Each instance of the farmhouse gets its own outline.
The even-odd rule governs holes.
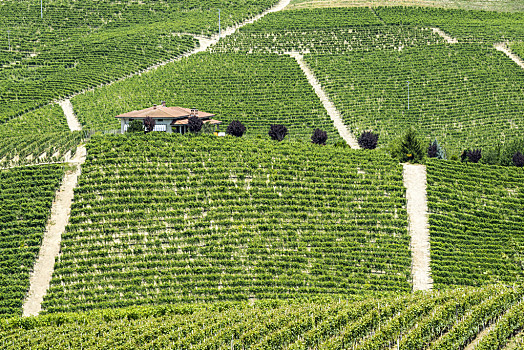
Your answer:
[[[154,131],[164,131],[170,133],[172,132],[184,134],[188,131],[188,119],[193,116],[200,118],[205,124],[213,125],[214,131],[218,131],[219,126],[222,122],[211,118],[216,115],[209,113],[200,111],[194,108],[191,109],[179,107],[167,107],[165,102],[163,100],[160,106],[155,105],[145,109],[133,111],[116,116],[121,121],[121,133],[125,133],[130,123],[134,120],[138,120],[142,121],[148,116],[154,119],[156,123]]]

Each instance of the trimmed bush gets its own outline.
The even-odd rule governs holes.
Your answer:
[[[284,139],[288,132],[287,128],[285,126],[278,124],[272,124],[268,133],[270,137],[274,140],[281,141]]]
[[[467,151],[466,155],[469,161],[473,163],[478,163],[479,161],[482,157],[481,153],[481,149],[473,149],[475,150]]]
[[[518,151],[513,155],[512,160],[514,165],[518,167],[523,167],[524,165],[524,155],[520,152]]]
[[[374,133],[370,131],[364,131],[360,136],[358,139],[358,143],[362,149],[374,149],[377,147],[379,135]]]
[[[237,120],[233,120],[228,126],[226,133],[233,136],[240,137],[245,133],[246,129],[246,128],[241,122]]]
[[[197,133],[201,131],[203,125],[203,121],[199,118],[195,116],[192,116],[188,118],[188,123],[189,131],[193,133]]]
[[[326,131],[323,131],[317,128],[313,133],[311,137],[312,142],[315,144],[321,145],[325,145],[328,137]]]

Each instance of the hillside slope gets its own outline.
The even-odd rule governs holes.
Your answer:
[[[194,137],[158,133],[95,138],[87,144],[88,154],[75,194],[69,227],[62,237],[62,250],[43,309],[51,312],[175,302],[305,297],[326,294],[339,295],[411,291],[409,241],[401,165],[377,152],[357,152],[349,149],[303,143],[198,136]]]
[[[485,287],[481,289],[461,289],[445,292],[419,293],[401,296],[344,300],[322,299],[315,301],[300,300],[283,302],[225,303],[168,305],[160,307],[138,307],[81,313],[55,314],[23,319],[11,319],[0,323],[0,344],[3,349],[17,349],[21,348],[42,349],[54,348],[81,349],[250,349],[388,349],[392,348],[405,350],[428,349],[460,349],[471,342],[486,326],[493,325],[480,341],[476,349],[495,349],[504,346],[524,325],[524,312],[523,293],[522,288]]]

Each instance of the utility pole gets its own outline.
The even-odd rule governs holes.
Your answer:
[[[41,18],[43,18],[43,0],[41,0]]]
[[[410,108],[410,92],[409,85],[409,81],[407,81],[408,87],[408,111]]]
[[[218,9],[219,21],[219,34],[218,38],[220,39],[221,35],[221,16],[220,9]]]

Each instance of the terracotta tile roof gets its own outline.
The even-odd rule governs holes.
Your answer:
[[[151,107],[140,110],[136,110],[116,116],[116,118],[132,118],[143,119],[148,116],[154,119],[174,119],[176,120],[190,117],[191,109],[179,107],[165,107],[161,106]],[[201,111],[198,111],[198,117],[205,120],[216,115],[209,113]]]
[[[173,120],[170,125],[187,125],[188,123],[188,119],[182,119],[178,120]],[[222,122],[217,120],[211,119],[210,119],[202,121],[205,123],[208,123],[213,125],[217,124],[221,124]],[[200,115],[199,116],[200,118]]]

